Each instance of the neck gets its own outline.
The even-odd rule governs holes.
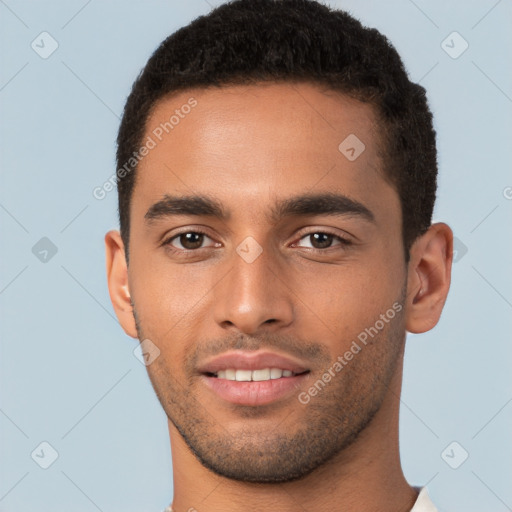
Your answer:
[[[279,484],[260,484],[235,481],[217,475],[202,466],[192,453],[170,421],[169,425],[173,462],[174,495],[173,506],[174,512],[196,511],[225,512],[259,511],[267,508],[276,512],[295,512],[299,510],[308,510],[336,512],[410,512],[417,497],[417,492],[409,486],[405,479],[400,465],[398,437],[399,400],[402,374],[400,361],[397,370],[381,408],[366,428],[348,448],[301,480]]]

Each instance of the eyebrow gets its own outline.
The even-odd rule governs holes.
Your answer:
[[[296,216],[328,215],[335,216],[354,216],[370,222],[375,223],[375,217],[371,210],[361,203],[344,195],[332,193],[321,193],[317,194],[304,194],[280,200],[271,208],[268,218],[273,223],[287,217]],[[226,221],[230,219],[230,213],[224,209],[221,203],[210,197],[203,195],[175,196],[167,194],[162,199],[152,205],[145,214],[145,219],[147,223],[174,216],[207,216]]]

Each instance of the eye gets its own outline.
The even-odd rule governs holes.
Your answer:
[[[306,239],[310,241],[310,248],[314,250],[319,250],[328,249],[333,247],[333,242],[338,241],[337,246],[347,246],[351,245],[351,241],[332,233],[324,231],[314,231],[316,232],[311,232],[302,236],[300,240]]]
[[[207,239],[211,240],[211,238],[207,236],[207,234],[199,230],[194,230],[180,233],[169,238],[164,241],[162,245],[166,246],[172,249],[172,250],[191,251],[202,248],[202,245],[206,238]],[[174,245],[179,243],[179,246]]]
[[[197,229],[176,234],[166,239],[162,245],[174,252],[192,252],[204,248],[203,245],[206,239],[213,241],[205,232]],[[299,240],[305,240],[309,241],[310,245],[300,245],[294,242],[293,246],[309,248],[315,251],[322,251],[336,246],[341,247],[350,246],[352,242],[336,234],[325,231],[315,231],[303,235]],[[210,247],[222,245],[213,243]]]

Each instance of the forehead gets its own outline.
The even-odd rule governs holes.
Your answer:
[[[354,198],[366,196],[370,202],[384,203],[390,201],[396,205],[397,197],[383,177],[379,143],[379,127],[372,106],[310,83],[264,83],[182,91],[158,102],[147,120],[144,142],[151,140],[151,148],[139,162],[131,212],[140,204],[149,206],[166,194],[202,194],[214,197],[225,203],[241,200],[245,207],[263,208],[266,198],[299,194],[309,190],[313,192],[339,192]]]

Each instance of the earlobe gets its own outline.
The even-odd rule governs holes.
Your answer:
[[[412,333],[421,333],[432,329],[438,322],[447,297],[451,280],[451,270],[453,255],[453,233],[450,227],[443,223],[437,223],[430,226],[426,233],[417,239],[412,246],[408,272],[408,291],[407,300],[406,329]]]
[[[111,230],[105,236],[106,262],[107,279],[108,283],[109,293],[116,315],[125,333],[133,338],[137,338],[137,333],[128,281],[128,270],[125,256],[124,245],[119,231],[115,230]]]

